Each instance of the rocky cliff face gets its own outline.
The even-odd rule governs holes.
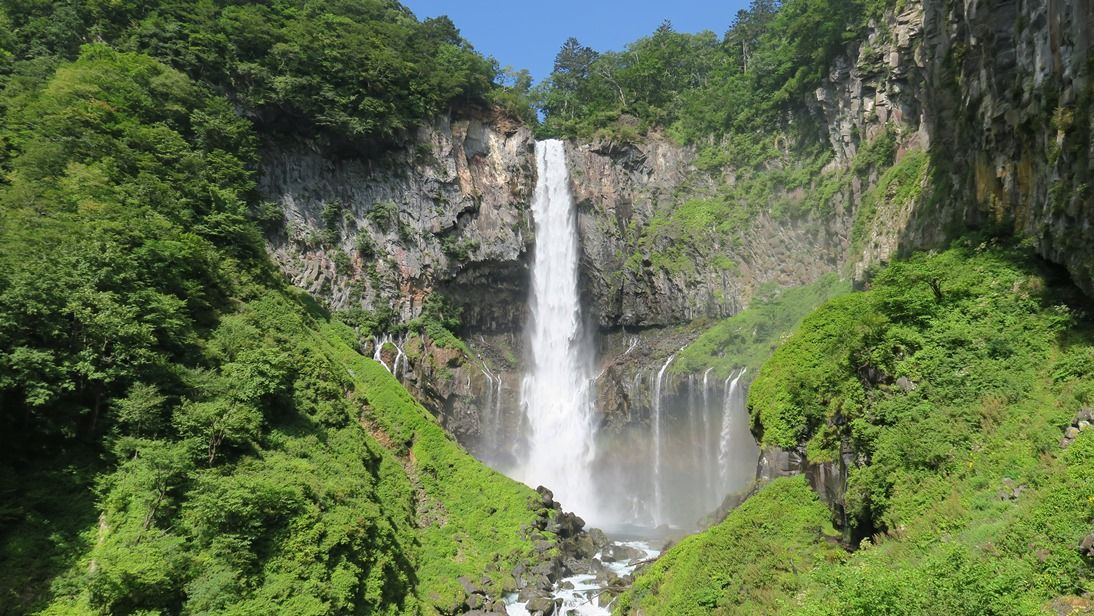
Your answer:
[[[826,128],[838,161],[850,161],[859,149],[889,127],[899,130],[903,155],[908,150],[928,151],[932,170],[918,200],[884,203],[868,226],[865,243],[853,258],[860,277],[869,266],[911,249],[937,246],[964,228],[987,228],[1012,232],[1032,239],[1043,257],[1066,266],[1079,286],[1094,293],[1094,245],[1088,240],[1094,221],[1094,191],[1090,190],[1094,144],[1091,134],[1091,4],[1082,0],[971,2],[930,0],[908,3],[906,10],[874,25],[865,40],[853,43],[835,63],[811,105]]]
[[[936,247],[967,228],[982,228],[1029,237],[1042,257],[1067,267],[1075,283],[1089,294],[1094,293],[1094,193],[1089,186],[1094,169],[1094,137],[1091,130],[1092,71],[1094,64],[1090,44],[1094,5],[1083,0],[980,2],[974,1],[924,0],[874,26],[866,40],[852,44],[837,62],[810,104],[823,123],[838,161],[850,161],[862,146],[888,128],[898,130],[902,146],[897,158],[917,149],[928,152],[931,171],[916,199],[884,201],[867,226],[866,239],[850,257],[856,275],[862,277],[870,266],[912,249]],[[804,472],[816,492],[830,505],[836,522],[846,529],[844,508],[847,468],[854,464],[854,452],[846,451],[837,462],[816,464],[804,458],[804,445],[794,452],[765,448],[757,471],[760,478]]]
[[[399,321],[417,317],[428,294],[440,289],[463,310],[462,318],[469,328],[484,331],[518,330],[523,320],[527,253],[532,243],[529,201],[534,180],[533,141],[530,130],[498,114],[480,114],[464,119],[443,118],[420,129],[411,146],[379,160],[342,159],[300,144],[267,148],[263,159],[260,191],[280,206],[285,222],[283,231],[269,239],[270,251],[291,281],[335,308],[394,309]]]
[[[973,0],[913,0],[871,26],[864,39],[849,44],[806,105],[833,149],[828,171],[851,169],[859,153],[887,134],[894,134],[896,166],[916,156],[927,161],[910,190],[898,191],[887,181],[884,168],[848,177],[822,215],[780,216],[760,208],[734,240],[680,243],[685,267],[665,266],[638,237],[662,214],[735,181],[734,169],[698,170],[697,153],[654,133],[641,143],[568,143],[567,151],[583,249],[582,282],[590,319],[600,329],[601,363],[597,387],[605,426],[618,430],[648,423],[652,401],[644,382],[699,331],[688,323],[732,315],[748,305],[760,285],[796,286],[846,266],[862,281],[871,267],[908,250],[938,246],[968,226],[1012,231],[1031,238],[1045,257],[1068,267],[1079,286],[1094,294],[1094,192],[1090,187],[1094,149],[1091,136],[1091,3],[1084,0],[980,2]],[[428,294],[439,290],[463,308],[463,338],[471,344],[471,354],[439,349],[429,341],[407,344],[413,359],[402,377],[452,431],[484,457],[504,458],[509,451],[488,451],[483,443],[516,443],[529,253],[534,243],[529,208],[535,177],[532,132],[501,115],[481,112],[462,119],[442,119],[420,130],[412,145],[379,163],[340,159],[300,145],[268,149],[260,188],[284,212],[284,231],[270,238],[270,250],[291,280],[335,308],[394,309],[399,321],[417,317]],[[821,492],[840,498],[839,469],[821,470]]]
[[[730,317],[748,304],[755,289],[766,282],[788,287],[807,283],[837,268],[845,255],[849,211],[824,220],[778,220],[764,213],[746,222],[749,227],[740,234],[746,241],[700,242],[684,246],[686,266],[665,268],[651,261],[651,248],[638,245],[638,235],[660,213],[668,212],[688,199],[711,195],[724,177],[696,169],[694,148],[680,146],[656,134],[641,144],[570,144],[567,150],[583,248],[582,272],[592,317],[602,329],[661,327],[682,324],[702,317]]]
[[[1033,240],[1040,254],[1067,267],[1076,283],[1089,294],[1094,293],[1094,192],[1089,184],[1094,173],[1094,136],[1091,132],[1094,58],[1091,54],[1090,39],[1094,22],[1094,5],[1086,0],[1010,0],[1003,2],[965,2],[929,0],[924,3],[925,54],[928,67],[928,90],[932,96],[927,115],[928,129],[938,147],[939,189],[962,200],[965,224],[1002,227]],[[930,225],[929,210],[912,228]],[[946,159],[952,162],[948,169],[940,164]]]
[[[418,318],[428,296],[438,291],[461,310],[461,319],[478,352],[441,346],[427,336],[364,342],[361,351],[384,362],[462,443],[480,453],[480,434],[487,431],[493,438],[506,424],[483,413],[485,409],[512,408],[519,385],[519,336],[525,317],[528,254],[533,243],[530,203],[535,173],[532,131],[500,113],[475,112],[466,118],[439,118],[434,124],[420,128],[410,145],[379,160],[344,158],[300,144],[272,144],[264,151],[260,190],[281,212],[284,224],[268,238],[269,250],[288,278],[332,309],[360,308],[394,324]]]

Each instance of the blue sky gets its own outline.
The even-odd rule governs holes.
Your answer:
[[[567,37],[575,36],[584,44],[599,50],[618,50],[634,39],[652,33],[663,20],[669,19],[677,31],[692,32],[710,30],[720,35],[727,29],[738,10],[747,7],[748,0],[553,0],[533,2],[520,0],[401,0],[420,19],[447,14],[468,40],[484,55],[493,55],[503,65],[529,69],[537,82],[550,73],[556,53]]]

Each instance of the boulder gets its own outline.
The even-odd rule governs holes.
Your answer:
[[[580,559],[571,557],[563,558],[562,565],[564,572],[568,575],[573,575],[590,573],[594,573],[593,565],[596,561],[589,559]],[[568,582],[563,582],[563,584],[568,584]]]
[[[481,594],[471,594],[465,599],[464,604],[469,610],[478,610],[486,606],[486,597]]]
[[[484,594],[482,588],[465,576],[460,576],[457,580],[467,595],[478,594]]]
[[[598,552],[599,548],[587,534],[583,533],[565,542],[562,547],[565,555],[574,557],[580,559],[587,559],[591,558]]]
[[[1003,489],[997,493],[997,498],[1000,500],[1017,500],[1026,488],[1026,484],[1019,484],[1014,480],[1005,476],[1002,480]]]
[[[1080,542],[1079,549],[1083,556],[1087,558],[1094,559],[1094,531],[1084,537]]]
[[[553,582],[559,577],[560,570],[557,564],[549,561],[545,561],[537,564],[530,569],[531,574],[542,576]]]
[[[645,556],[645,552],[639,549],[629,546],[613,543],[611,543],[603,547],[600,558],[604,562],[629,562],[641,559]]]
[[[905,392],[910,392],[915,390],[918,388],[917,384],[906,377],[902,376],[895,380],[895,385]]]
[[[596,528],[592,528],[587,531],[586,536],[598,549],[609,543],[609,540],[602,530]]]
[[[1070,426],[1066,428],[1060,443],[1060,448],[1066,448],[1070,446],[1082,431],[1089,429],[1094,425],[1094,408],[1088,408],[1084,407],[1077,412]]]
[[[550,597],[547,590],[529,586],[521,591],[518,595],[518,601],[522,603],[527,603],[535,599],[545,597],[549,599]]]
[[[540,494],[541,498],[542,506],[550,509],[555,508],[556,504],[553,498],[553,492],[544,486],[538,486],[535,491]]]
[[[526,603],[526,609],[534,616],[550,616],[554,614],[555,610],[555,605],[554,600],[548,597],[536,597]]]

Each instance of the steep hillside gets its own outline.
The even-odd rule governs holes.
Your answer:
[[[449,614],[463,610],[471,592],[480,605],[514,586],[513,566],[528,568],[558,556],[556,510],[539,494],[484,467],[465,452],[380,364],[359,354],[361,332],[339,322],[309,297],[286,284],[265,253],[260,230],[263,211],[255,189],[259,134],[236,105],[250,105],[261,126],[283,124],[268,109],[303,115],[332,135],[367,134],[373,145],[397,136],[394,127],[433,112],[436,101],[401,116],[366,108],[326,110],[285,90],[234,92],[235,102],[216,92],[246,67],[247,42],[236,36],[223,74],[200,81],[139,50],[146,50],[195,73],[207,58],[177,57],[174,52],[214,51],[193,41],[234,25],[280,40],[274,46],[289,55],[299,28],[324,26],[349,38],[362,29],[394,27],[369,10],[399,14],[400,34],[419,32],[426,50],[394,49],[406,58],[429,53],[431,25],[420,25],[394,3],[365,2],[291,19],[259,7],[202,5],[212,13],[192,12],[192,5],[2,4],[0,34],[4,113],[0,127],[0,452],[0,613],[89,614],[150,613]],[[310,65],[296,68],[318,84],[355,89]],[[111,39],[115,44],[72,45],[79,37]],[[439,322],[430,322],[434,338],[452,337]],[[483,62],[461,43],[452,49]],[[201,39],[216,49],[228,39]]]
[[[869,290],[834,299],[813,313],[763,367],[749,394],[754,425],[762,445],[791,448],[804,453],[806,477],[831,511],[803,492],[802,478],[775,480],[730,513],[722,523],[675,546],[642,574],[616,608],[619,613],[956,614],[1038,614],[1050,604],[1057,613],[1088,607],[1094,568],[1088,546],[1094,511],[1089,492],[1094,431],[1072,428],[1089,425],[1094,371],[1089,304],[1059,272],[1030,256],[1030,250],[973,242],[945,252],[893,263],[873,279]],[[841,525],[854,552],[841,550],[829,522]]]

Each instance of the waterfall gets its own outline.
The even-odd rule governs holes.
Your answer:
[[[390,341],[390,336],[385,336],[382,338],[374,338],[374,349],[373,360],[379,363],[390,372],[390,368],[384,362],[382,358],[383,348],[386,343]]]
[[[518,476],[531,486],[547,485],[568,509],[582,512],[583,516],[595,516],[596,508],[593,495],[590,467],[593,454],[593,432],[591,386],[593,353],[590,342],[583,330],[578,288],[579,247],[575,211],[570,191],[563,143],[555,139],[536,143],[537,178],[532,207],[536,235],[530,300],[531,314],[527,327],[531,364],[522,381],[521,399],[528,430],[527,454]]]
[[[739,383],[746,370],[742,369],[735,372],[726,380],[723,404],[723,413],[718,456],[718,467],[723,489],[729,483],[729,459],[732,434],[732,424],[734,415],[742,409],[744,400]]]
[[[485,362],[479,365],[479,369],[486,378],[486,382],[484,386],[484,403],[480,417],[478,449],[486,462],[496,464],[503,459],[505,455],[512,454],[512,441],[504,438],[501,411],[501,391],[503,380],[500,374],[494,374]]]
[[[710,367],[703,373],[702,388],[702,396],[703,445],[703,464],[702,468],[704,485],[708,494],[715,494],[716,490],[713,479],[715,474],[712,472],[713,458],[711,445],[709,387],[709,376],[714,367]]]
[[[404,341],[397,341],[390,335],[385,335],[382,337],[374,337],[374,352],[373,359],[379,363],[393,375],[398,380],[400,367],[405,378],[407,370],[407,357],[403,348]],[[391,366],[387,365],[382,358],[383,350],[388,343],[396,348],[396,357],[393,358]]]
[[[687,416],[691,444],[690,448],[692,455],[691,466],[697,474],[701,474],[704,467],[703,455],[706,449],[700,446],[705,434],[701,430],[697,414],[705,414],[705,408],[699,407],[697,401],[696,386],[696,378],[695,374],[688,374],[687,399],[688,397]]]
[[[676,355],[670,355],[658,373],[654,383],[652,398],[652,407],[653,411],[651,420],[653,452],[653,470],[652,474],[653,486],[653,519],[655,528],[661,524],[663,505],[661,479],[662,472],[661,429],[661,394],[663,375]]]
[[[503,379],[500,375],[495,375],[484,362],[479,368],[486,379],[485,392],[485,403],[483,409],[480,430],[480,446],[493,456],[499,449],[504,441],[502,434],[501,400]]]

